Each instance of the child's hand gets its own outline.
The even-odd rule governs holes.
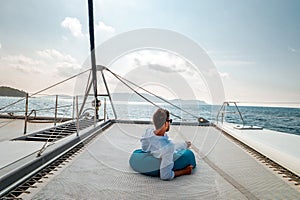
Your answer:
[[[190,148],[192,144],[190,141],[186,141],[187,147],[188,148]]]

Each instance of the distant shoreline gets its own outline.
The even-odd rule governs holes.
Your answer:
[[[245,103],[241,102],[237,102],[238,107],[248,107],[279,108],[294,108],[298,109],[300,108],[300,104],[297,104],[297,102],[291,102],[290,104],[286,103],[274,102],[260,104],[253,102],[253,104],[249,103],[250,102]],[[139,96],[135,94],[129,93],[112,93],[112,99],[113,97],[115,103],[118,104],[126,103],[127,102],[139,104],[139,103],[143,104],[143,103],[147,104],[147,102]],[[9,87],[5,86],[0,86],[0,97],[26,97],[26,92],[24,91]],[[202,100],[195,100],[169,99],[165,99],[168,101],[174,104],[187,105],[192,104],[212,106],[211,104],[206,102]],[[164,104],[165,102],[153,96],[143,93],[142,93],[145,97],[153,102],[155,102],[159,104]],[[60,99],[61,98],[72,98],[72,96],[66,95],[58,95]],[[221,106],[222,104],[218,105],[213,105],[216,106]]]
[[[26,96],[26,92],[24,91],[9,87],[5,86],[0,86],[0,96],[7,97],[24,97]]]

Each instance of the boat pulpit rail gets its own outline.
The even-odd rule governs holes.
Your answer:
[[[238,124],[235,126],[234,127],[235,129],[244,130],[262,130],[263,128],[259,126],[250,125],[246,125],[246,123],[242,115],[242,113],[239,108],[237,104],[237,102],[231,101],[227,101],[223,103],[219,111],[218,112],[216,119],[216,123],[219,124],[219,120],[222,125],[224,122],[225,117],[226,119],[226,114],[233,114],[238,115],[239,118],[242,123],[243,124]],[[226,109],[230,106],[231,106],[232,104],[235,109],[235,110],[230,109]]]
[[[245,122],[241,113],[237,105],[237,102],[233,102],[227,101],[228,102],[224,102],[221,107],[217,115],[216,120],[217,124],[218,124],[220,116],[221,113],[221,120],[222,124],[224,122],[225,114],[230,114],[228,113],[234,114],[238,114],[242,122],[242,125],[245,126]],[[235,106],[236,110],[237,111],[229,111],[228,112],[227,107],[231,105],[229,104],[233,104]]]

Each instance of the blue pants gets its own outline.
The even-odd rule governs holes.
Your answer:
[[[146,175],[153,176],[160,176],[160,164],[161,160],[157,158],[156,158],[150,153],[145,152],[140,149],[136,149],[132,154],[129,161],[130,165],[131,166],[133,170]],[[187,149],[179,151],[178,153],[174,153],[173,158],[174,164],[173,171],[183,169],[188,166],[191,165],[196,168],[196,163],[194,154],[191,150]]]

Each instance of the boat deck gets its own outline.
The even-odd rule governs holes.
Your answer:
[[[5,141],[7,141],[24,135],[24,120],[8,119],[1,119],[0,117],[0,128],[1,126],[0,133],[0,142]],[[28,123],[27,126],[27,134],[29,134],[37,131],[40,130],[48,128],[53,127],[53,123]]]
[[[228,123],[224,123],[216,126],[238,140],[246,144],[250,147],[266,157],[277,163],[300,177],[300,150],[299,146],[300,142],[300,137],[297,135],[289,134],[281,132],[264,129],[253,129],[249,128],[245,129],[236,129],[237,126],[241,127],[243,125],[239,125]]]
[[[131,152],[135,149],[140,148],[140,138],[146,128],[149,124],[115,123],[96,137],[85,147],[83,151],[61,169],[46,178],[42,179],[44,183],[36,183],[37,188],[31,189],[29,194],[23,194],[19,197],[26,199],[154,199],[248,199],[300,199],[299,186],[293,186],[293,184],[284,180],[277,174],[255,158],[244,149],[216,128],[211,126],[186,126],[172,125],[169,136],[175,141],[190,140],[193,144],[192,150],[194,151],[197,162],[197,166],[191,175],[178,177],[171,181],[163,181],[158,178],[145,176],[137,173],[132,170],[129,165],[129,159]]]

